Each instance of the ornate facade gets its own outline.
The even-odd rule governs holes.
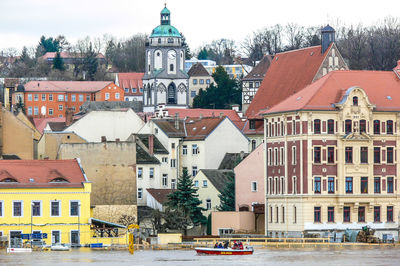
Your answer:
[[[143,78],[144,94],[143,92],[144,112],[154,112],[158,106],[187,108],[189,100],[188,85],[188,76],[184,70],[185,64],[185,48],[183,44],[182,36],[176,28],[170,25],[170,11],[165,7],[161,12],[161,24],[154,29],[151,34],[146,45],[146,60],[145,64],[146,68]]]

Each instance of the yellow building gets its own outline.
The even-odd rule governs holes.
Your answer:
[[[88,181],[78,159],[72,160],[46,160],[42,161],[20,160],[0,160],[0,235],[5,235],[11,238],[19,238],[21,234],[42,233],[47,233],[48,237],[44,239],[47,245],[57,243],[68,243],[72,245],[87,244],[93,242],[90,230],[90,203],[91,183]]]

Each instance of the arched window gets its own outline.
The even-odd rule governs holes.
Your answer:
[[[174,83],[171,83],[168,87],[168,96],[167,94],[168,99],[167,100],[168,104],[176,104],[176,88]]]
[[[16,179],[12,178],[6,178],[2,180],[0,181],[2,182],[18,182]]]
[[[60,177],[59,178],[55,178],[49,182],[53,183],[69,183],[69,181],[64,178]]]
[[[173,38],[168,38],[168,43],[173,43]]]
[[[170,71],[174,71],[174,65],[172,64],[170,64]]]
[[[359,97],[355,96],[353,98],[353,104],[354,106],[358,106],[358,98]]]

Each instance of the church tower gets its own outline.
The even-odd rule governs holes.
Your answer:
[[[144,93],[143,94],[144,112],[155,112],[159,106],[164,106],[167,108],[187,108],[189,100],[188,83],[188,74],[184,71],[185,63],[185,49],[182,42],[182,36],[176,28],[171,25],[171,13],[165,6],[160,15],[160,25],[154,28],[146,43],[145,72],[143,78]]]

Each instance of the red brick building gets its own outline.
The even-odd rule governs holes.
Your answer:
[[[81,105],[87,101],[123,101],[124,97],[124,90],[110,81],[32,81],[25,84],[24,99],[26,114],[33,117],[65,117],[66,108],[71,108],[75,114],[79,112]]]

